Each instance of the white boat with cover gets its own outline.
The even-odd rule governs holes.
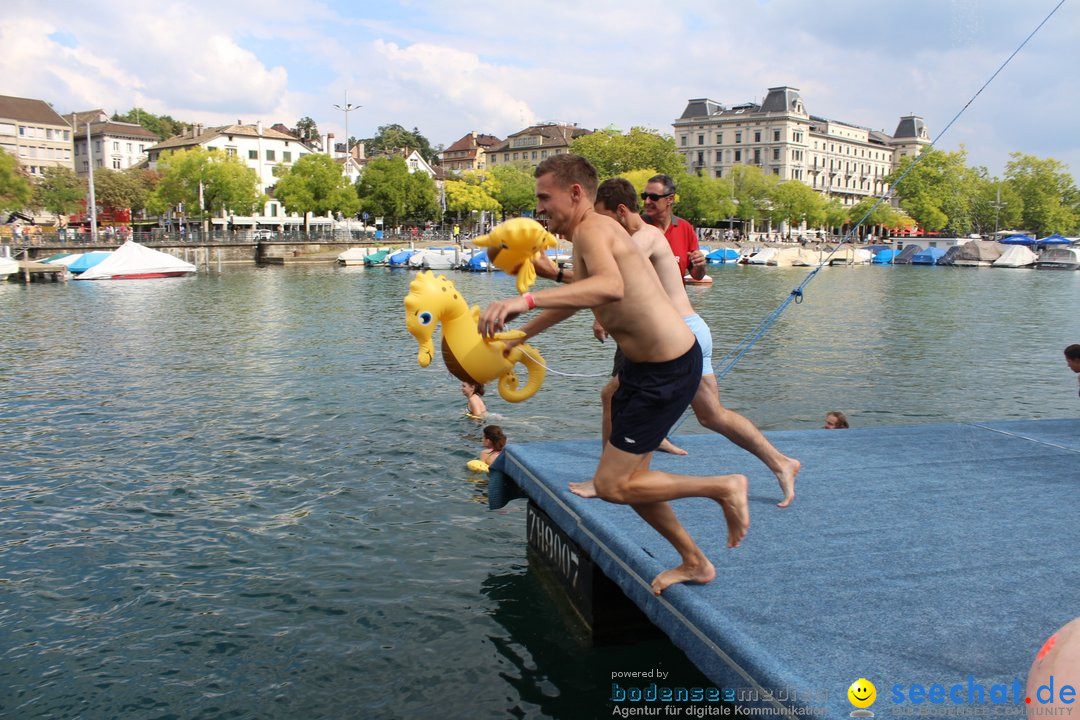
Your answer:
[[[152,249],[129,240],[103,260],[76,277],[77,280],[130,279],[143,279],[181,276],[196,272],[196,266],[166,253]]]

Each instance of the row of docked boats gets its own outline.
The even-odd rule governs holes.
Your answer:
[[[352,248],[340,254],[337,259],[341,265],[363,265],[369,267],[407,268],[417,270],[442,270],[455,269],[478,272],[486,272],[495,270],[494,266],[490,265],[486,248],[464,248],[457,246],[447,247],[415,248]],[[569,260],[569,256],[563,256],[549,250],[548,256],[554,261]]]
[[[1023,244],[983,240],[972,240],[945,248],[909,245],[899,250],[883,245],[858,246],[843,244],[835,248],[825,245],[809,246],[775,245],[719,248],[706,253],[707,262],[711,264],[742,264],[764,266],[801,266],[814,267],[822,265],[933,265],[966,267],[1032,268],[1039,269],[1080,270],[1080,247],[1063,238],[1064,243],[1042,242],[1034,247]]]

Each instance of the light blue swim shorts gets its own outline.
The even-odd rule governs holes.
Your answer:
[[[710,329],[703,319],[697,313],[684,317],[684,321],[692,331],[702,349],[703,356],[702,371],[702,376],[706,375],[715,374],[712,364],[711,359],[713,348],[713,343]]]

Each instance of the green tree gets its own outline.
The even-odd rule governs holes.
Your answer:
[[[34,195],[34,188],[14,156],[0,149],[0,214],[25,208],[31,203]]]
[[[830,232],[839,232],[841,228],[851,222],[851,217],[850,208],[846,206],[837,198],[833,198],[827,201],[825,208],[825,218],[824,223]]]
[[[772,191],[770,217],[775,223],[787,222],[789,231],[805,222],[808,227],[818,226],[824,221],[826,201],[823,196],[799,180],[792,179],[778,184]]]
[[[1006,166],[1005,177],[1023,203],[1022,221],[1025,228],[1041,237],[1056,233],[1073,236],[1080,228],[1080,197],[1072,177],[1065,171],[1065,167],[1061,162],[1051,158],[1042,159],[1014,151]]]
[[[414,173],[424,176],[430,185],[411,179],[405,159],[400,156],[376,158],[369,160],[356,185],[356,192],[360,199],[361,209],[375,216],[383,216],[390,225],[396,225],[407,219],[419,220],[414,214],[421,211],[426,201],[422,194],[430,187],[437,214],[438,202],[433,183],[424,173]]]
[[[293,131],[300,139],[309,142],[320,138],[319,130],[316,123],[311,117],[305,116],[298,120]]]
[[[988,235],[1000,229],[1022,229],[1023,217],[1023,200],[1010,183],[996,178],[986,178],[984,170],[984,177],[980,178],[977,191],[972,199],[972,215],[974,232]]]
[[[87,198],[87,182],[79,178],[73,170],[66,167],[57,166],[44,168],[42,179],[35,185],[34,206],[40,207],[57,216],[67,216],[80,209],[80,203]]]
[[[527,211],[535,209],[535,182],[532,173],[522,168],[511,165],[498,165],[489,172],[495,180],[496,186],[492,195],[501,207],[502,215],[504,219],[508,216],[517,216]]]
[[[433,179],[424,172],[418,171],[409,174],[406,184],[404,220],[418,224],[438,218],[441,212],[437,188]]]
[[[118,210],[127,209],[134,212],[145,208],[150,189],[147,180],[147,171],[132,169],[120,171],[103,168],[94,172],[96,202],[102,206]]]
[[[183,205],[186,215],[205,217],[216,214],[233,213],[245,215],[252,213],[266,198],[257,191],[258,179],[256,172],[237,157],[217,149],[209,150],[201,146],[192,149],[163,153],[158,162],[160,181],[149,197],[147,205],[152,211],[165,212],[170,206]],[[200,214],[200,183],[202,190],[204,212]]]
[[[397,124],[391,124],[378,127],[375,137],[364,139],[366,154],[370,157],[382,154],[387,154],[395,150],[407,148],[418,150],[422,157],[430,164],[436,162],[436,154],[427,138],[423,136],[417,128],[410,131]]]
[[[739,164],[732,169],[731,176],[734,198],[737,204],[735,215],[739,219],[745,221],[764,221],[768,219],[769,215],[773,189],[780,183],[778,177],[770,174],[766,175],[759,166]]]
[[[711,223],[731,217],[735,212],[735,204],[732,198],[733,185],[731,179],[720,179],[712,177],[687,174],[676,179],[677,184],[676,203],[673,209],[676,215],[686,218],[695,224]]]
[[[309,212],[314,214],[339,213],[345,216],[354,216],[359,209],[360,201],[354,188],[343,174],[341,166],[334,159],[322,154],[310,153],[304,155],[288,169],[281,165],[274,169],[279,178],[273,192],[275,198],[279,200],[287,211],[304,215],[305,233],[310,230]]]
[[[650,168],[656,171],[652,174],[663,173],[674,176],[685,171],[683,157],[677,150],[674,138],[640,127],[634,127],[626,134],[615,128],[611,127],[573,139],[570,150],[587,158],[595,167],[601,180],[617,176],[632,170]]]
[[[901,159],[896,170],[886,179],[894,188],[902,209],[928,231],[948,231],[955,235],[965,235],[971,232],[973,222],[971,198],[975,195],[978,182],[978,174],[966,165],[966,150],[962,148],[954,153],[928,148],[917,158],[905,157]]]
[[[498,201],[493,198],[478,185],[471,184],[460,180],[449,180],[444,182],[444,190],[446,199],[447,211],[455,213],[470,213],[474,211],[496,211],[500,209]]]
[[[860,228],[860,236],[870,233],[882,236],[885,228],[907,227],[915,222],[902,212],[893,207],[887,202],[879,202],[879,198],[867,197],[848,209],[849,222],[853,223],[862,221]]]
[[[165,139],[181,133],[190,128],[191,124],[175,120],[169,115],[158,116],[139,108],[133,108],[123,115],[114,113],[111,119],[115,120],[137,124],[156,134],[161,139]]]

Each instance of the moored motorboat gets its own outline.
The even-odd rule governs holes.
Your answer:
[[[1074,247],[1054,247],[1046,250],[1039,255],[1035,265],[1035,269],[1048,270],[1080,270],[1080,248]]]
[[[1029,247],[1018,244],[1013,244],[1008,246],[1001,256],[992,263],[992,267],[1014,268],[1029,267],[1033,266],[1039,257]]]

